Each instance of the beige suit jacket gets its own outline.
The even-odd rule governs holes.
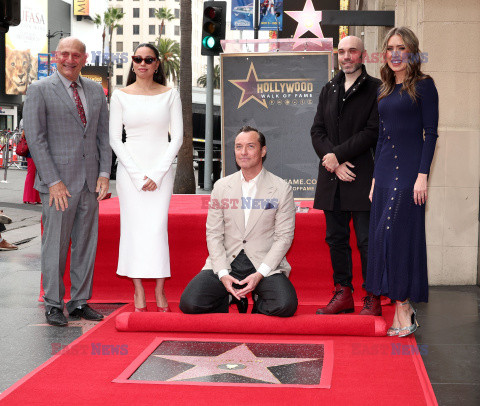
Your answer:
[[[209,256],[203,269],[213,269],[215,274],[224,269],[231,270],[231,264],[242,248],[257,270],[263,262],[272,269],[267,276],[281,272],[289,275],[291,268],[285,257],[293,240],[295,224],[295,206],[291,187],[285,181],[269,172],[264,167],[259,176],[256,197],[250,200],[242,199],[241,171],[216,181],[211,197],[206,226],[207,243]],[[250,204],[251,209],[248,222],[246,228],[243,208]]]

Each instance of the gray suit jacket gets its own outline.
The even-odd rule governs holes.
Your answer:
[[[212,192],[206,227],[207,243],[209,256],[203,269],[212,269],[216,274],[223,269],[231,270],[230,265],[242,248],[257,270],[262,262],[272,268],[268,276],[281,272],[289,275],[291,268],[285,257],[293,240],[295,224],[295,206],[291,187],[285,181],[269,172],[264,168],[258,180],[255,200],[242,202],[241,172],[239,171],[216,182]],[[250,204],[251,210],[246,228],[243,205]]]
[[[33,83],[29,86],[23,112],[25,133],[30,152],[37,168],[35,187],[40,193],[49,193],[48,185],[60,179],[66,186],[70,193],[79,193],[86,182],[90,191],[95,192],[97,180],[100,172],[110,173],[111,165],[111,149],[109,145],[108,122],[108,109],[102,86],[86,78],[80,78],[88,105],[87,126],[83,126],[75,104],[67,92],[57,72],[49,77]]]

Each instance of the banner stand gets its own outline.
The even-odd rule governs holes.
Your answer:
[[[222,46],[225,51],[221,56],[222,100],[222,149],[223,175],[229,175],[237,171],[234,155],[234,140],[238,130],[246,125],[256,128],[266,136],[267,157],[263,166],[292,185],[295,199],[313,199],[318,172],[319,160],[312,146],[310,133],[317,107],[320,91],[332,76],[333,46],[333,39],[310,39],[274,39],[222,41]],[[257,48],[260,52],[250,52]]]

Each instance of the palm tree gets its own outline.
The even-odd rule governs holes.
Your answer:
[[[161,26],[159,36],[159,38],[161,38],[163,30],[165,24],[164,23],[166,19],[166,21],[170,21],[175,18],[174,14],[172,14],[171,10],[165,7],[163,7],[156,10],[155,11],[155,17],[161,20]]]
[[[221,81],[220,74],[220,67],[219,65],[215,65],[214,70],[214,82],[213,80],[214,89],[220,89],[220,79]],[[197,80],[197,85],[202,87],[206,87],[207,85],[207,75],[205,74],[200,76]]]
[[[110,7],[104,14],[104,25],[108,27],[109,37],[109,49],[110,55],[108,62],[108,101],[110,101],[111,93],[111,78],[113,74],[112,57],[113,51],[112,47],[113,39],[113,30],[119,27],[118,23],[122,20],[125,13],[118,8]]]
[[[101,25],[103,25],[102,42],[102,65],[104,65],[105,61],[104,53],[105,45],[106,30],[108,30],[109,36],[109,47],[108,70],[108,100],[110,100],[111,87],[112,65],[112,54],[113,30],[120,26],[118,23],[122,20],[125,13],[119,8],[109,7],[104,13],[103,18],[98,14],[95,15],[94,22],[98,28]]]
[[[195,180],[193,166],[193,138],[192,107],[192,72],[191,53],[192,47],[191,43],[192,39],[192,16],[191,12],[192,6],[192,0],[180,0],[181,63],[180,66],[180,95],[182,103],[184,130],[184,139],[183,144],[178,154],[176,174],[174,186],[174,193],[181,194],[195,194]]]
[[[167,38],[158,38],[156,46],[159,52],[165,73],[166,77],[172,81],[172,82],[176,83],[179,75],[180,69],[180,47],[177,41]]]
[[[104,26],[103,23],[102,18],[103,17],[98,14],[96,14],[94,19],[94,23],[97,27],[101,26],[102,24],[103,26],[102,39],[102,61],[101,63],[103,67],[104,61],[104,53],[105,45],[106,29],[105,24]]]

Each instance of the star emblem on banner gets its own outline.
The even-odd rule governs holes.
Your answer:
[[[263,106],[268,109],[266,101],[262,99],[259,95],[257,86],[257,82],[262,81],[258,79],[253,62],[252,62],[249,69],[246,79],[240,80],[229,80],[231,83],[241,90],[242,90],[242,94],[238,105],[238,109],[248,102],[250,100],[255,100]]]
[[[316,37],[320,38],[324,38],[322,30],[320,26],[320,22],[322,21],[322,11],[316,11],[312,2],[312,0],[307,0],[302,11],[285,11],[285,13],[298,22],[298,24],[293,38],[296,39],[298,38],[307,32],[313,33]]]
[[[226,373],[230,373],[272,384],[281,384],[277,377],[267,368],[271,367],[318,360],[318,358],[286,358],[264,357],[258,357],[250,350],[246,344],[242,344],[217,356],[185,356],[163,355],[153,355],[157,357],[193,365],[193,367],[167,380],[170,381],[182,381]]]

